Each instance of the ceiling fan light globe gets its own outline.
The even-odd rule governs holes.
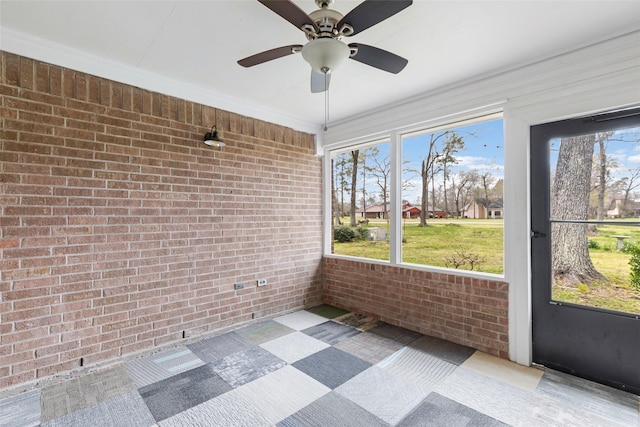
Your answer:
[[[309,41],[302,49],[302,57],[311,65],[312,69],[323,74],[323,69],[333,70],[346,60],[350,55],[350,49],[344,42],[330,38],[320,38]]]

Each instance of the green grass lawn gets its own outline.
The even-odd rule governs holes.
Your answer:
[[[502,274],[504,270],[503,220],[453,219],[430,219],[427,227],[418,227],[418,220],[402,220],[403,245],[402,250],[404,263],[454,268],[454,263],[466,259],[480,258],[473,267],[474,271]],[[590,253],[594,265],[609,281],[602,282],[569,285],[555,281],[552,291],[555,300],[640,314],[640,293],[632,289],[629,280],[630,268],[628,262],[631,255],[617,250],[617,239],[611,236],[621,235],[630,236],[625,242],[632,243],[640,243],[640,227],[628,226],[621,220],[619,225],[599,225],[597,232],[590,235],[589,240],[593,241]],[[361,240],[349,243],[334,242],[334,253],[380,260],[389,260],[389,241],[365,241]],[[378,227],[387,228],[387,235],[389,226],[386,220],[370,220],[370,224],[363,226],[369,228]],[[459,269],[470,270],[472,266],[468,262],[459,266]],[[343,218],[343,223],[348,224],[349,218]]]
[[[419,220],[403,220],[403,262],[407,263],[454,268],[453,262],[468,259],[472,259],[476,256],[481,258],[474,263],[473,270],[500,274],[504,272],[503,261],[503,220],[439,219],[432,219],[428,221],[429,227],[418,227]],[[348,243],[334,242],[334,253],[383,260],[389,260],[389,241],[356,241]],[[387,229],[387,237],[389,226],[386,220],[370,220],[370,224],[363,226],[368,228],[381,227]],[[471,264],[467,262],[457,268],[471,270]],[[348,223],[348,218],[344,218],[342,223]]]
[[[555,280],[552,290],[553,299],[561,301],[639,314],[640,310],[640,293],[631,288],[630,277],[629,254],[617,250],[617,239],[611,236],[630,236],[624,243],[635,244],[640,243],[640,227],[625,225],[625,220],[620,220],[620,225],[601,225],[597,227],[597,231],[589,236],[591,243],[590,255],[595,268],[606,277],[608,281],[599,281],[587,284],[580,283],[574,284],[566,284]]]

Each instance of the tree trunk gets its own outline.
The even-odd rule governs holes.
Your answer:
[[[387,191],[387,182],[386,178],[382,181],[384,182],[384,186],[382,190],[383,206],[383,218],[388,219],[387,210],[387,200],[388,196]]]
[[[607,171],[605,138],[599,136],[598,140],[599,148],[599,185],[597,199],[597,220],[600,221],[604,220],[605,212],[605,208],[606,174]]]
[[[627,206],[630,193],[630,190],[626,189],[625,191],[623,200],[622,205],[620,209],[620,218],[623,218],[628,216],[627,211]]]
[[[443,184],[444,198],[444,211],[446,216],[448,216],[449,212],[448,202],[447,197],[447,165],[445,162],[443,165],[443,178],[444,186]]]
[[[356,205],[357,193],[356,195],[357,187],[357,180],[358,166],[359,150],[355,150],[351,152],[353,168],[352,170],[351,185],[351,197],[350,204],[351,202],[350,217],[350,225],[355,228],[356,224]],[[365,218],[366,216],[366,212],[364,212]]]
[[[367,150],[365,150],[362,154],[362,181],[363,179],[362,186],[362,197],[363,203],[362,201],[363,215],[364,219],[368,218],[367,217],[366,212],[367,203],[366,200],[366,158]]]
[[[334,171],[336,170],[334,168],[335,166],[333,158],[331,161],[331,168],[332,172],[331,177],[332,200],[333,208],[335,219],[335,225],[338,226],[340,225],[340,209],[338,205],[338,201],[336,192],[337,192],[335,184],[335,175]]]
[[[428,206],[428,175],[427,162],[423,160],[422,164],[421,175],[422,180],[421,197],[421,203],[420,222],[419,226],[427,226],[427,221],[426,219],[428,214],[427,210]]]
[[[344,216],[345,209],[344,200],[344,192],[345,188],[344,175],[345,171],[344,170],[344,162],[342,162],[341,167],[341,174],[340,193],[341,197],[340,204],[340,216]]]
[[[431,185],[432,189],[431,194],[431,210],[433,218],[436,216],[435,209],[435,168],[436,167],[432,166],[431,173]]]
[[[590,183],[595,140],[594,134],[561,139],[555,178],[552,189],[551,208],[551,218],[555,220],[588,220]],[[552,267],[554,276],[561,278],[566,282],[573,283],[580,282],[587,283],[597,280],[607,279],[594,268],[588,250],[588,224],[558,223],[552,223]]]

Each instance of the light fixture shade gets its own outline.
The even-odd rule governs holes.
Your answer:
[[[309,41],[302,49],[302,57],[311,65],[312,69],[323,74],[327,69],[330,71],[336,68],[350,56],[350,49],[346,44],[341,41],[330,38],[320,38]]]
[[[210,146],[220,147],[224,147],[225,143],[221,140],[218,134],[217,130],[215,126],[213,126],[212,131],[205,134],[204,139],[204,144]]]

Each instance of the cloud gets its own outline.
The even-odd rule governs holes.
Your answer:
[[[407,189],[420,189],[422,185],[422,181],[419,177],[414,179],[410,179],[405,181],[403,181],[403,186]]]
[[[467,167],[471,169],[476,168],[478,164],[484,164],[491,161],[489,159],[484,157],[470,156],[455,156],[458,161],[457,166],[463,167]]]
[[[626,161],[628,153],[627,150],[622,149],[619,149],[607,154],[609,159],[619,163],[623,163]]]
[[[504,170],[504,165],[496,163],[493,159],[488,158],[484,157],[470,156],[457,156],[458,163],[452,168],[468,170],[476,169],[480,171],[491,171],[496,172]]]

